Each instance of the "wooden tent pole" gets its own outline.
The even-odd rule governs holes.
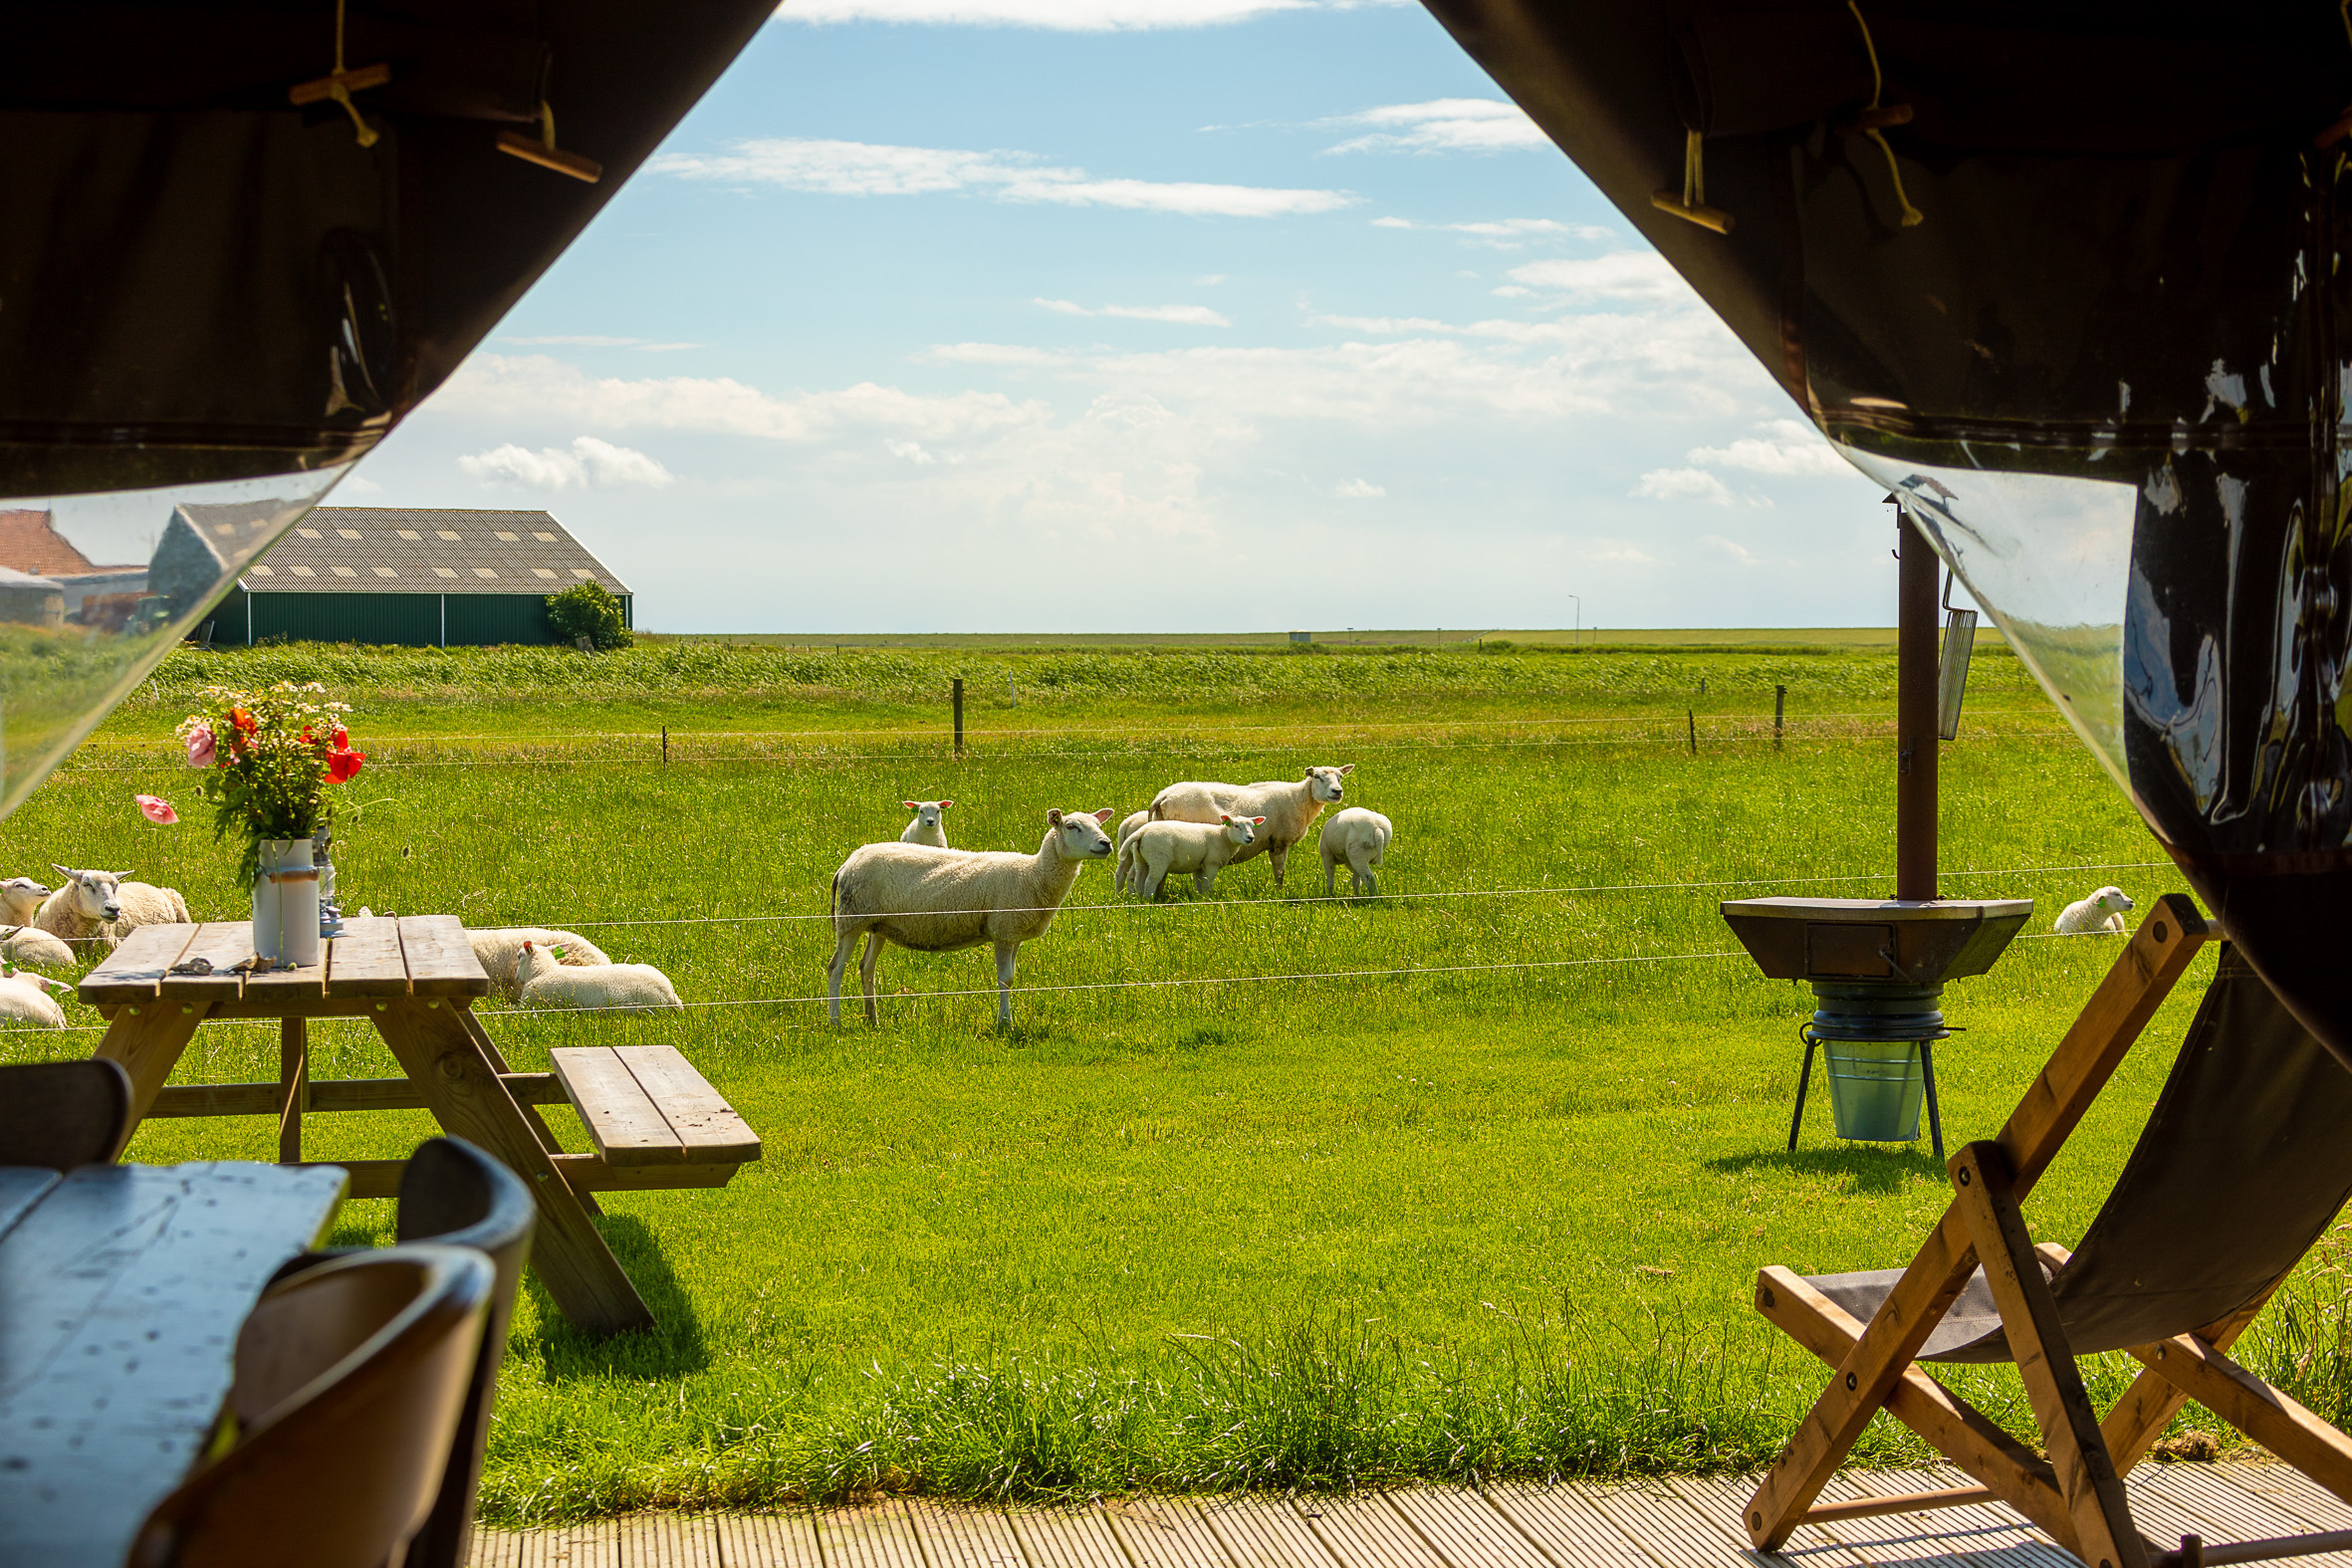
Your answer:
[[[1937,641],[1940,563],[1930,544],[1905,511],[1898,509],[1900,575],[1899,579],[1897,847],[1896,898],[1929,902],[1937,897],[1939,686],[1940,662]]]

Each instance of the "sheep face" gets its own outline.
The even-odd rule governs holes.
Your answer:
[[[2092,902],[2102,913],[2115,914],[2130,912],[2135,908],[2134,901],[2116,887],[2107,885],[2093,895]]]
[[[74,906],[77,914],[86,920],[112,922],[119,919],[121,913],[118,898],[118,885],[133,874],[129,871],[79,870],[53,864],[54,868],[73,883],[75,895]]]
[[[1337,767],[1314,767],[1306,769],[1304,777],[1312,799],[1326,804],[1340,802],[1344,797],[1343,777],[1353,771],[1354,764]]]
[[[1256,840],[1256,826],[1263,825],[1266,820],[1265,816],[1249,817],[1236,817],[1229,814],[1221,814],[1220,821],[1224,825],[1226,837],[1237,846],[1247,846]]]
[[[902,801],[902,806],[916,813],[916,821],[925,828],[938,827],[944,810],[952,806],[953,801],[944,799],[935,801],[922,801],[910,800]]]
[[[1115,847],[1103,828],[1114,812],[1108,807],[1092,813],[1081,812],[1065,813],[1058,808],[1048,811],[1049,824],[1055,829],[1054,840],[1062,858],[1078,861],[1109,856]]]
[[[19,923],[29,922],[32,913],[55,890],[29,877],[13,877],[0,882],[0,909],[8,912],[11,919]]]

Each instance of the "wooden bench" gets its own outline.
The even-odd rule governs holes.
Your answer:
[[[617,1173],[635,1168],[657,1168],[661,1187],[717,1187],[725,1185],[740,1165],[761,1158],[760,1139],[710,1083],[673,1046],[560,1047],[550,1052],[553,1077],[575,1107],[604,1165]]]

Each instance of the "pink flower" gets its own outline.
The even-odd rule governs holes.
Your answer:
[[[134,798],[141,812],[150,820],[159,824],[168,825],[176,823],[178,819],[177,813],[167,801],[149,794],[135,794]]]
[[[186,740],[186,755],[189,766],[200,769],[212,766],[216,760],[217,744],[213,733],[208,726],[198,726],[191,731]]]

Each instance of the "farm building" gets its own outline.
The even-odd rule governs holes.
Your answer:
[[[582,581],[595,581],[619,598],[625,619],[632,616],[632,591],[545,511],[323,508],[315,510],[241,574],[212,616],[214,641],[254,643],[267,638],[407,645],[457,645],[548,642],[544,597]]]

